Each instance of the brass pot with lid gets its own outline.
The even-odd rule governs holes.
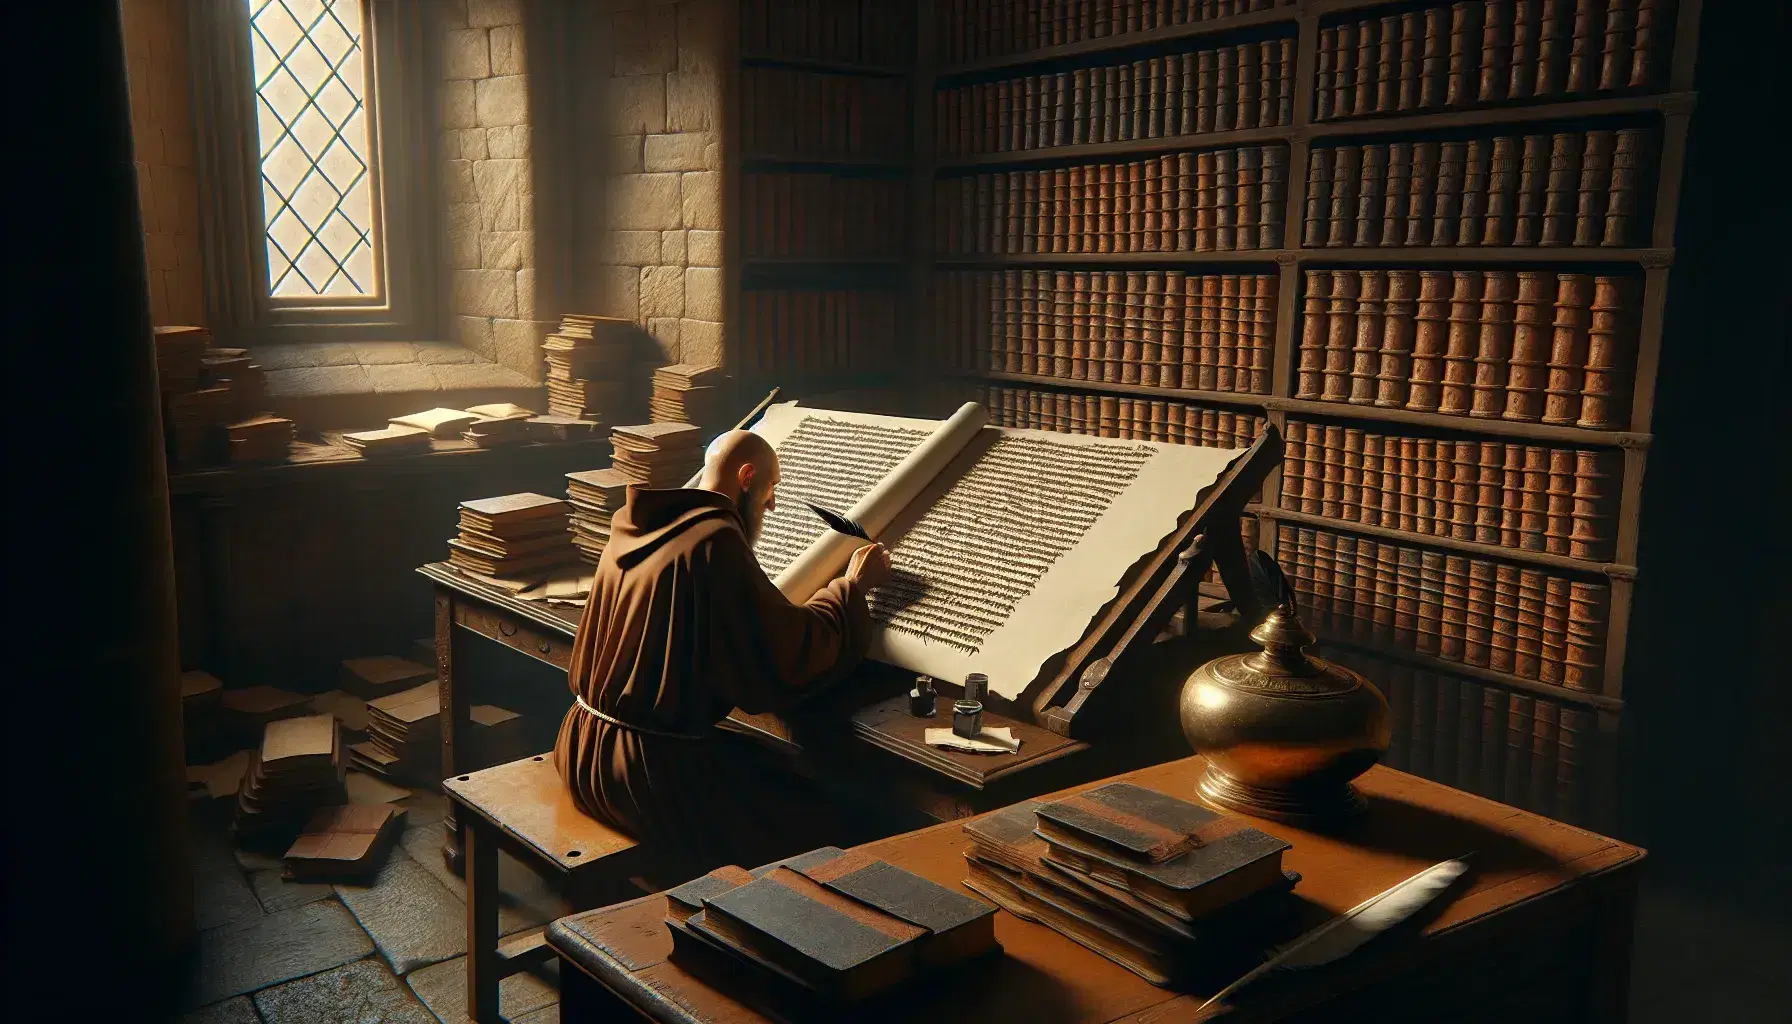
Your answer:
[[[1180,703],[1181,728],[1192,745],[1208,762],[1199,792],[1209,803],[1257,816],[1304,825],[1343,821],[1364,809],[1364,800],[1350,783],[1383,756],[1389,743],[1389,706],[1377,688],[1357,672],[1304,653],[1317,640],[1298,620],[1290,590],[1283,589],[1279,603],[1249,635],[1263,650],[1219,658],[1196,669],[1184,683]]]

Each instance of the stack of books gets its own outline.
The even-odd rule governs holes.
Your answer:
[[[629,335],[635,328],[631,321],[590,315],[564,314],[557,332],[546,337],[543,348],[546,365],[549,413],[573,418],[612,423],[625,398],[624,371],[628,361]]]
[[[346,444],[364,456],[370,457],[392,455],[416,454],[428,450],[432,434],[429,430],[408,426],[390,426],[377,430],[347,433],[341,435]]]
[[[283,876],[290,881],[367,881],[378,872],[399,833],[404,811],[387,804],[377,804],[356,804],[321,808],[314,813],[283,857]]]
[[[310,715],[271,723],[266,727],[259,749],[251,752],[250,762],[238,793],[236,828],[239,836],[251,840],[283,832],[290,836],[318,805],[346,803],[344,780],[346,764],[336,720],[328,715]]]
[[[225,385],[231,392],[232,418],[238,420],[250,418],[267,408],[266,377],[262,368],[252,360],[246,348],[208,348],[202,358],[202,370],[205,377],[212,382]]]
[[[598,563],[611,534],[612,517],[623,505],[630,479],[616,468],[568,473],[568,499],[573,509],[570,518],[573,542],[581,559],[590,564]]]
[[[841,1019],[868,1010],[864,1002],[998,949],[994,933],[994,908],[870,856],[826,848],[750,872],[738,867],[724,867],[667,892],[667,923],[673,938],[672,958],[684,968],[781,1019]]]
[[[450,440],[459,436],[472,423],[481,417],[468,411],[439,407],[394,418],[389,421],[389,426],[414,428],[426,431],[435,439]]]
[[[265,375],[245,348],[210,348],[210,332],[202,326],[155,327],[154,340],[169,459],[176,470],[285,457],[287,453],[280,426],[263,422],[275,418],[262,416],[267,407]],[[256,435],[254,443],[246,447],[237,443],[238,438]],[[291,424],[286,422],[286,441],[290,441]]]
[[[484,577],[518,577],[530,574],[540,575],[577,559],[567,524],[571,506],[564,500],[527,492],[461,503],[459,536],[449,540],[450,562],[458,568]]]
[[[534,411],[509,403],[497,403],[470,407],[467,412],[478,417],[468,424],[460,437],[481,447],[497,447],[531,440],[527,422],[535,416]]]
[[[229,458],[232,463],[245,463],[282,460],[286,458],[295,435],[293,420],[269,415],[261,415],[228,425]]]
[[[167,326],[154,328],[154,336],[159,387],[163,394],[175,394],[193,390],[199,387],[206,352],[210,343],[210,331],[201,326]]]
[[[1179,985],[1225,974],[1251,962],[1291,906],[1287,894],[1299,877],[1281,869],[1288,843],[1203,807],[1125,783],[1115,783],[1059,801],[1026,801],[965,825],[972,841],[966,885],[1017,916],[1053,929],[1157,985]]]
[[[659,368],[652,374],[652,394],[650,400],[650,417],[657,422],[689,423],[698,426],[705,433],[713,432],[720,409],[720,391],[716,385],[721,376],[720,368],[685,364],[676,364]]]
[[[701,430],[697,426],[680,423],[651,423],[646,425],[620,426],[612,430],[613,467],[631,482],[654,488],[680,487],[701,467],[702,457],[700,445]]]
[[[381,776],[419,783],[439,780],[441,763],[440,700],[438,682],[432,681],[368,703],[368,742],[352,744],[350,751],[352,763],[357,769]]]
[[[226,387],[205,387],[164,396],[165,424],[171,457],[176,465],[185,468],[220,464],[229,460],[232,454],[224,428],[231,418],[231,391]]]

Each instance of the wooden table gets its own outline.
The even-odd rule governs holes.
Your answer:
[[[1049,929],[999,911],[995,931],[1006,953],[991,966],[924,986],[899,1018],[931,1021],[1167,1024],[1178,1021],[1621,1021],[1626,1014],[1629,950],[1641,849],[1387,768],[1376,767],[1359,780],[1371,807],[1363,819],[1339,834],[1320,834],[1272,822],[1252,823],[1293,843],[1285,865],[1302,874],[1289,938],[1432,863],[1472,852],[1470,876],[1434,906],[1422,929],[1395,930],[1342,962],[1247,988],[1231,1003],[1196,1013],[1208,993],[1162,990]],[[549,942],[561,959],[562,1021],[568,1024],[626,1019],[626,1009],[668,1024],[760,1022],[766,1019],[672,964],[662,895],[563,918],[548,929]],[[958,887],[966,872],[962,823],[952,822],[868,844],[865,850],[941,884]],[[1204,762],[1193,757],[1128,773],[1121,778],[1192,801]]]
[[[926,821],[951,820],[1003,806],[1037,794],[1187,751],[1185,743],[1166,753],[1162,744],[1136,742],[1092,744],[1057,734],[1034,723],[988,711],[985,724],[1010,727],[1023,744],[1016,754],[973,755],[928,747],[921,738],[924,728],[950,724],[950,702],[942,696],[940,717],[922,720],[908,714],[906,691],[911,676],[869,664],[856,675],[810,703],[800,716],[747,715],[737,710],[722,725],[788,755],[792,768],[805,774],[849,781],[864,799],[908,817],[905,828]],[[431,563],[417,570],[435,586],[435,647],[442,716],[443,778],[453,777],[477,766],[466,763],[471,687],[456,674],[462,645],[470,635],[481,636],[566,671],[579,609],[517,599],[513,594],[462,572],[447,563]],[[461,836],[451,812],[444,855],[450,866],[459,871]],[[1162,698],[1167,713],[1156,718],[1173,720],[1173,699]]]

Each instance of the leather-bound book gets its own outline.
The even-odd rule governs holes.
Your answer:
[[[1480,237],[1481,244],[1487,246],[1502,246],[1512,244],[1520,173],[1519,161],[1520,139],[1512,136],[1500,136],[1493,139],[1487,188],[1484,227]]]
[[[1215,53],[1215,69],[1213,98],[1214,106],[1213,131],[1227,131],[1235,129],[1237,79],[1236,52],[1232,47],[1221,47]]]
[[[1406,217],[1409,207],[1413,169],[1412,162],[1412,143],[1398,142],[1388,145],[1386,180],[1381,212],[1378,243],[1383,246],[1399,246],[1404,242],[1406,233]]]
[[[1257,275],[1252,279],[1247,277],[1246,282],[1254,293],[1254,315],[1251,319],[1251,345],[1248,382],[1240,380],[1240,389],[1255,394],[1267,394],[1271,390],[1277,281],[1272,275]]]
[[[1254,249],[1258,243],[1258,217],[1263,155],[1263,149],[1256,147],[1243,147],[1236,152],[1236,182],[1234,226],[1235,230],[1235,249]]]
[[[1125,276],[1124,306],[1125,310],[1121,360],[1121,383],[1139,384],[1142,352],[1145,276],[1144,272],[1127,272]]]
[[[1452,108],[1472,104],[1478,92],[1479,82],[1478,73],[1482,50],[1482,20],[1484,16],[1484,5],[1474,0],[1459,0],[1451,9],[1448,69],[1444,105]]]
[[[1235,391],[1241,344],[1239,282],[1237,275],[1222,275],[1219,311],[1220,324],[1219,343],[1215,372],[1214,390]]]
[[[1454,786],[1465,791],[1473,791],[1477,785],[1481,756],[1481,739],[1480,730],[1483,694],[1483,686],[1464,680],[1446,680],[1443,685],[1455,687],[1455,695],[1452,702],[1456,720],[1454,752],[1455,757]]]
[[[1368,525],[1380,525],[1381,519],[1380,507],[1384,496],[1384,481],[1388,480],[1385,467],[1384,450],[1385,439],[1381,434],[1364,434],[1363,441],[1360,500],[1351,517]]]
[[[1309,171],[1304,210],[1302,244],[1307,247],[1325,246],[1328,238],[1334,158],[1337,151],[1331,148],[1314,148],[1309,152]]]
[[[1551,348],[1548,360],[1548,373],[1542,422],[1554,425],[1572,425],[1579,421],[1588,350],[1594,280],[1590,275],[1562,274],[1557,277],[1557,291]]]
[[[1440,145],[1436,187],[1431,225],[1430,244],[1435,247],[1458,245],[1460,220],[1465,200],[1463,192],[1467,170],[1468,144],[1461,142],[1445,142]]]
[[[1350,521],[1356,521],[1361,517],[1359,512],[1362,499],[1362,470],[1364,433],[1361,429],[1346,427],[1343,432],[1343,444],[1338,453],[1341,470],[1338,517]]]
[[[1142,328],[1140,332],[1140,355],[1139,384],[1154,387],[1160,383],[1159,368],[1162,362],[1162,327],[1164,284],[1163,274],[1159,270],[1145,273],[1145,284]]]
[[[1374,640],[1383,644],[1393,642],[1395,637],[1394,625],[1396,613],[1398,586],[1398,556],[1401,549],[1390,543],[1382,542],[1377,545],[1374,571],[1370,636]]]
[[[1216,247],[1216,218],[1218,206],[1216,180],[1218,154],[1212,150],[1196,154],[1195,188],[1196,192],[1196,211],[1194,235],[1194,251],[1214,251]]]
[[[1190,275],[1185,277],[1181,288],[1180,313],[1182,320],[1179,362],[1180,388],[1193,389],[1198,386],[1201,359],[1201,347],[1203,307],[1201,298],[1202,278]]]
[[[1222,150],[1214,153],[1215,163],[1214,181],[1215,249],[1222,251],[1231,251],[1238,248],[1237,212],[1238,204],[1238,150]]]
[[[1475,139],[1468,142],[1465,149],[1462,195],[1456,239],[1456,245],[1469,246],[1481,244],[1488,204],[1488,188],[1491,171],[1491,145],[1489,140]]]
[[[1395,270],[1385,272],[1387,290],[1382,325],[1374,404],[1383,408],[1401,408],[1406,406],[1412,369],[1411,360],[1416,330],[1416,316],[1420,275],[1417,271]]]
[[[1619,460],[1615,452],[1580,451],[1575,453],[1575,466],[1571,534],[1568,554],[1573,557],[1591,560],[1605,560],[1611,556],[1613,519],[1612,511],[1616,504]]]
[[[1503,412],[1512,342],[1517,278],[1512,272],[1488,271],[1483,273],[1483,287],[1472,399],[1469,415],[1476,418],[1499,418]]]
[[[1610,186],[1607,201],[1603,234],[1599,244],[1606,246],[1626,246],[1635,244],[1642,239],[1637,214],[1639,195],[1647,185],[1645,164],[1653,147],[1653,133],[1646,129],[1622,129],[1617,131],[1614,145]]]
[[[1424,47],[1423,24],[1424,12],[1408,11],[1399,14],[1395,43],[1397,50],[1396,81],[1389,105],[1383,109],[1393,111],[1411,111],[1419,108],[1421,91],[1421,55]]]
[[[1571,581],[1557,576],[1548,576],[1545,580],[1545,599],[1543,617],[1541,653],[1538,677],[1540,681],[1559,685],[1563,682],[1566,657]]]
[[[1479,85],[1476,98],[1483,103],[1496,102],[1507,98],[1513,64],[1514,7],[1523,5],[1507,0],[1490,0],[1484,5]]]
[[[1284,229],[1288,167],[1288,150],[1280,145],[1261,146],[1261,167],[1258,193],[1255,199],[1258,207],[1256,249],[1282,248]]]
[[[1451,275],[1443,271],[1420,271],[1419,276],[1419,292],[1416,312],[1409,389],[1405,407],[1418,411],[1433,411],[1439,408],[1445,354],[1448,348],[1449,324],[1448,320]]]
[[[1542,0],[1519,0],[1513,5],[1509,69],[1504,96],[1511,99],[1529,99],[1536,91],[1536,67]]]
[[[1572,822],[1579,820],[1583,804],[1585,751],[1592,741],[1593,715],[1590,711],[1564,706],[1559,712],[1555,769],[1555,815],[1561,820]]]
[[[1214,100],[1217,89],[1217,55],[1215,50],[1203,50],[1195,55],[1196,71],[1194,104],[1196,119],[1195,132],[1200,133],[1214,132]]]
[[[1656,85],[1658,63],[1665,44],[1673,36],[1672,0],[1637,0],[1634,18],[1634,33],[1632,41],[1632,56],[1626,85],[1633,89],[1644,89]]]
[[[1608,0],[1574,0],[1574,9],[1563,90],[1566,94],[1577,95],[1589,93],[1596,89],[1598,82],[1604,33],[1605,11]]]
[[[1472,271],[1456,271],[1452,273],[1453,286],[1449,307],[1447,346],[1443,356],[1443,377],[1438,412],[1462,416],[1470,411],[1473,392],[1471,385],[1475,375],[1475,356],[1480,330],[1482,306],[1481,300],[1483,277],[1481,273]]]
[[[1208,275],[1199,279],[1200,292],[1198,306],[1197,332],[1198,338],[1197,384],[1201,390],[1215,390],[1217,386],[1217,369],[1220,358],[1221,334],[1221,281],[1219,275]]]
[[[1299,512],[1306,471],[1307,449],[1307,425],[1304,421],[1289,420],[1285,430],[1285,448],[1279,501],[1282,508]]]
[[[1551,554],[1566,555],[1571,541],[1574,479],[1574,452],[1564,449],[1550,449],[1547,494],[1547,514],[1545,536],[1545,551]]]
[[[1160,103],[1159,126],[1161,135],[1166,137],[1182,134],[1181,120],[1183,88],[1182,71],[1187,55],[1169,55],[1162,58],[1162,82]]]
[[[1338,57],[1338,33],[1334,26],[1319,29],[1315,90],[1315,105],[1314,120],[1319,121],[1329,120],[1338,114],[1334,111],[1333,94],[1336,80]]]
[[[1360,287],[1360,275],[1356,272],[1338,271],[1332,273],[1325,353],[1322,399],[1328,401],[1345,401],[1350,393],[1351,352],[1355,339],[1357,298]]]
[[[1384,312],[1387,290],[1387,279],[1384,271],[1360,271],[1352,355],[1349,390],[1346,399],[1350,404],[1373,405],[1377,386],[1375,378],[1379,367],[1379,347],[1382,339]]]
[[[1377,102],[1381,24],[1375,20],[1365,20],[1357,24],[1356,33],[1355,87],[1351,110],[1356,117],[1378,112]]]
[[[1595,278],[1587,347],[1587,359],[1583,377],[1579,426],[1591,429],[1620,429],[1626,425],[1629,408],[1628,394],[1635,355],[1635,337],[1638,282],[1635,278],[1599,276]]]
[[[1503,777],[1506,749],[1506,722],[1510,693],[1492,686],[1482,686],[1478,733],[1480,752],[1480,762],[1473,788],[1478,792],[1497,799],[1503,795]]]
[[[1502,793],[1504,802],[1523,807],[1528,799],[1535,698],[1524,694],[1512,693],[1507,696],[1504,775]]]
[[[1404,649],[1411,649],[1416,645],[1422,552],[1418,548],[1402,547],[1397,550],[1398,563],[1395,572],[1394,600],[1391,638],[1394,644]]]
[[[1058,271],[1052,279],[1052,313],[1053,317],[1049,373],[1060,378],[1071,378],[1074,353],[1073,326],[1074,295],[1072,274],[1067,271]]]
[[[1399,499],[1394,510],[1394,518],[1390,520],[1387,505],[1384,500],[1383,525],[1411,532],[1419,532],[1418,522],[1430,514],[1429,506],[1432,499],[1424,478],[1418,468],[1429,460],[1422,456],[1422,450],[1427,451],[1435,447],[1436,442],[1427,439],[1404,437],[1400,439],[1400,486]]]
[[[1543,414],[1550,348],[1553,340],[1554,274],[1520,271],[1504,407],[1501,416],[1508,421],[1537,422]]]
[[[1559,133],[1551,137],[1551,153],[1545,191],[1541,230],[1538,244],[1545,246],[1569,245],[1575,237],[1576,212],[1579,202],[1579,183],[1581,179],[1581,156],[1585,141],[1579,133]]]
[[[1250,43],[1235,47],[1233,61],[1236,80],[1233,122],[1234,128],[1241,129],[1259,127],[1258,116],[1260,100],[1260,44]]]
[[[1194,134],[1198,131],[1200,104],[1200,99],[1197,88],[1199,76],[1199,62],[1197,54],[1183,54],[1180,59],[1180,70],[1178,134]]]
[[[1357,541],[1357,554],[1353,564],[1356,571],[1352,607],[1351,635],[1354,640],[1367,642],[1374,639],[1374,620],[1376,573],[1380,549],[1389,545],[1363,538]]]
[[[1400,86],[1401,18],[1397,14],[1381,17],[1378,29],[1377,52],[1375,67],[1375,86],[1371,109],[1379,114],[1399,110],[1398,99]]]
[[[1358,113],[1354,107],[1355,88],[1358,73],[1357,62],[1357,34],[1360,27],[1354,23],[1346,23],[1336,26],[1336,44],[1332,93],[1331,116],[1335,118],[1351,117]]]
[[[795,858],[788,863],[794,871],[833,894],[844,896],[856,903],[925,930],[916,951],[919,968],[940,969],[977,957],[995,948],[994,908],[863,852],[851,851],[832,857]],[[784,869],[774,868],[767,878]]]
[[[1415,648],[1418,652],[1435,656],[1439,654],[1442,631],[1442,616],[1444,601],[1444,569],[1445,557],[1441,552],[1420,551],[1419,598],[1415,639]]]
[[[1616,139],[1613,131],[1598,130],[1585,133],[1581,161],[1573,243],[1577,246],[1593,246],[1602,243],[1612,175],[1612,165]]]
[[[1556,787],[1559,706],[1556,702],[1538,698],[1533,703],[1532,730],[1530,753],[1530,793],[1526,806],[1541,813],[1548,813],[1552,808]]]
[[[1519,574],[1514,652],[1513,674],[1532,679],[1538,679],[1542,647],[1545,600],[1545,575],[1538,569],[1523,569]]]
[[[1452,38],[1450,30],[1451,9],[1439,6],[1427,9],[1419,13],[1423,20],[1417,109],[1430,109],[1442,106],[1446,100]]]
[[[1553,97],[1563,92],[1568,56],[1574,0],[1539,0],[1533,95],[1540,98]]]
[[[1529,135],[1522,140],[1519,176],[1516,192],[1516,212],[1510,244],[1523,246],[1538,245],[1541,239],[1547,172],[1547,136]]]
[[[1488,667],[1490,662],[1494,603],[1495,563],[1480,559],[1472,559],[1469,564],[1468,601],[1463,659],[1465,663],[1479,667]]]
[[[1162,225],[1162,204],[1163,184],[1161,172],[1161,162],[1157,159],[1148,159],[1142,163],[1140,174],[1140,206],[1143,212],[1135,221],[1135,251],[1158,251],[1161,237]]]
[[[1159,865],[1190,853],[1232,831],[1224,818],[1206,808],[1127,783],[1113,783],[1035,807],[1035,831],[1049,841],[1090,847],[1106,855],[1137,864]]]
[[[1633,56],[1631,47],[1635,28],[1635,11],[1637,0],[1607,0],[1606,13],[1597,88],[1603,92],[1628,87]]]
[[[1516,649],[1520,568],[1516,566],[1502,563],[1495,566],[1493,617],[1488,667],[1496,671],[1511,673],[1514,669]]]
[[[1455,678],[1421,670],[1419,674],[1424,680],[1424,684],[1432,693],[1433,721],[1430,763],[1431,778],[1446,784],[1460,785],[1455,776],[1459,757],[1459,689]]]
[[[1333,272],[1307,270],[1304,279],[1302,334],[1297,360],[1295,399],[1319,400],[1323,393],[1324,369],[1328,319],[1328,308]]]
[[[1509,443],[1505,445],[1501,471],[1501,490],[1499,504],[1499,538],[1497,542],[1501,547],[1522,548],[1521,531],[1525,446]]]
[[[1371,145],[1361,146],[1361,174],[1354,220],[1354,245],[1359,246],[1372,246],[1379,244],[1382,224],[1383,205],[1388,173],[1388,150],[1385,145]]]
[[[1277,117],[1280,83],[1280,40],[1268,40],[1255,44],[1257,63],[1257,102],[1254,126],[1265,127],[1279,124]]]
[[[1361,179],[1362,149],[1355,146],[1344,146],[1333,149],[1333,168],[1330,213],[1326,245],[1332,247],[1348,246],[1354,237],[1355,231],[1354,221]]]

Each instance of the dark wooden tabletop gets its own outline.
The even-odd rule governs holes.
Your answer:
[[[1609,954],[1626,963],[1634,868],[1645,854],[1636,847],[1387,768],[1375,767],[1359,781],[1371,807],[1359,822],[1334,835],[1263,821],[1251,823],[1293,844],[1284,864],[1301,874],[1289,938],[1438,861],[1471,853],[1471,874],[1438,905],[1418,935],[1390,935],[1341,963],[1248,989],[1238,1002],[1195,1014],[1207,994],[1160,989],[1043,926],[998,913],[996,932],[1005,954],[985,969],[966,972],[909,994],[904,1019],[979,1022],[1006,1020],[1074,1022],[1282,1019],[1318,1008],[1322,1020],[1336,1001],[1379,981],[1391,981],[1418,993],[1480,984],[1512,987],[1522,973],[1505,965],[1528,960],[1563,969],[1572,960],[1587,960],[1569,982],[1556,982],[1576,1006],[1563,1005],[1557,1019],[1589,1019],[1586,1003],[1601,983],[1593,959]],[[550,930],[550,941],[567,962],[658,1020],[756,1022],[767,1019],[672,964],[662,896],[655,896],[563,919]],[[868,852],[961,892],[968,841],[958,821],[867,844]],[[1204,762],[1193,757],[1128,773],[1120,778],[1192,801]],[[1452,963],[1472,980],[1458,984],[1445,967]],[[1501,935],[1510,940],[1499,954],[1486,952]],[[1602,926],[1601,913],[1617,921]]]

